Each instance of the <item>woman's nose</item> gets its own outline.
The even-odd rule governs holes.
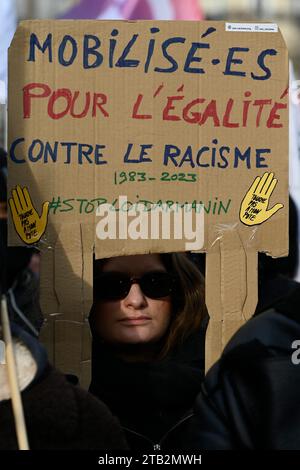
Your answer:
[[[132,305],[133,307],[138,308],[145,305],[146,303],[146,299],[138,283],[133,283],[128,294],[124,300],[125,304],[128,306]]]

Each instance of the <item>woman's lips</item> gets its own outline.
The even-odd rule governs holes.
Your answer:
[[[146,316],[140,316],[138,317],[126,317],[119,320],[122,324],[131,325],[140,325],[146,323],[148,323],[151,319],[150,317]]]

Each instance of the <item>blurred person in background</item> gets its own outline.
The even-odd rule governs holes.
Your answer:
[[[294,280],[299,257],[298,246],[298,219],[295,204],[290,197],[289,206],[289,253],[287,257],[275,259],[260,253],[258,260],[258,302],[255,314],[234,336],[226,346],[219,361],[208,371],[196,401],[193,418],[189,421],[189,428],[186,433],[185,449],[218,450],[259,450],[300,450],[300,284]],[[202,270],[205,263],[204,256],[191,255]]]
[[[65,376],[50,365],[44,347],[31,335],[14,323],[11,324],[14,351],[19,385],[23,407],[29,445],[29,449],[34,450],[83,450],[92,449],[96,450],[127,449],[127,444],[119,424],[105,405],[85,391],[69,382]],[[0,365],[0,450],[18,450],[18,445],[11,399],[11,393],[6,365]],[[0,323],[0,339],[1,337],[1,320]]]
[[[38,267],[39,253],[37,249],[22,246],[18,247],[7,247],[7,169],[6,152],[1,148],[0,173],[0,206],[1,210],[0,225],[0,244],[1,266],[1,281],[7,292],[8,308],[11,320],[18,324],[28,332],[38,337],[43,321],[43,317],[39,302],[39,271]]]
[[[196,401],[193,417],[190,421],[185,436],[186,449],[217,450],[300,450],[300,315],[299,311],[300,299],[300,287],[298,287],[275,306],[251,319],[235,334],[226,347],[220,359],[208,372]]]

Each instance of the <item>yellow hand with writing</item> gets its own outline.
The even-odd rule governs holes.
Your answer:
[[[249,226],[261,224],[267,220],[279,210],[284,207],[283,204],[279,203],[275,204],[271,209],[268,210],[269,200],[276,186],[278,180],[274,177],[274,173],[266,173],[261,177],[256,177],[256,178],[242,201],[240,209],[240,219],[242,223]]]
[[[25,187],[22,189],[18,184],[17,188],[12,190],[12,196],[9,200],[9,203],[15,228],[22,241],[27,244],[33,244],[39,241],[46,228],[48,216],[49,202],[44,202],[41,215],[40,217],[33,205],[27,188]]]

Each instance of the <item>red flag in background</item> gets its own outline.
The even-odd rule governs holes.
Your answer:
[[[68,19],[142,19],[179,20],[199,20],[203,19],[203,14],[198,0],[81,0],[80,3],[65,13],[61,18]]]

